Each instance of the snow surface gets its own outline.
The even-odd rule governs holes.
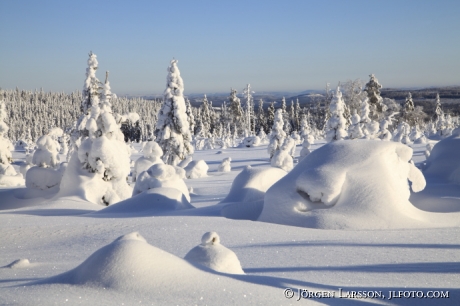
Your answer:
[[[282,170],[270,167],[266,145],[253,148],[225,148],[225,156],[232,157],[232,170],[228,172],[217,172],[223,156],[215,150],[195,152],[194,160],[204,159],[209,166],[208,176],[185,181],[188,187],[194,190],[191,196],[192,209],[157,212],[126,206],[116,212],[102,214],[104,210],[114,209],[123,202],[105,208],[87,201],[81,193],[55,195],[21,188],[0,188],[0,305],[51,305],[58,304],[81,305],[132,305],[136,304],[167,305],[284,305],[301,304],[353,305],[362,303],[393,305],[455,305],[460,298],[459,238],[460,227],[444,225],[433,227],[421,222],[418,228],[347,230],[316,229],[242,220],[231,220],[220,215],[224,203],[219,204],[228,194],[235,177],[249,164],[254,169]],[[218,232],[227,247],[237,254],[245,275],[225,274],[192,264],[182,259],[198,243],[197,238],[209,231]],[[421,210],[443,216],[454,215],[460,211],[460,194],[458,186],[444,182],[434,184],[429,176],[424,190],[411,194],[410,202]],[[387,300],[389,290],[449,291],[449,298],[441,299],[404,298]],[[386,299],[363,299],[337,298],[340,287],[344,291],[382,291]],[[309,290],[335,292],[336,299],[303,299],[297,302],[297,288]],[[413,145],[412,159],[418,167],[425,162],[425,144]],[[22,268],[7,268],[19,258],[27,258],[31,264]],[[17,170],[20,161],[25,159],[25,152],[13,152],[14,166]],[[295,297],[287,300],[283,295],[284,288],[293,288]],[[317,142],[310,148],[312,156],[325,142]],[[145,241],[135,234],[125,235],[134,232],[140,233]],[[142,154],[135,154],[132,160],[139,158]],[[119,236],[125,236],[122,240],[113,241]],[[302,147],[297,146],[296,157]]]

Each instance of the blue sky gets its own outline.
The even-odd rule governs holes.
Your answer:
[[[99,58],[98,78],[102,80],[106,70],[110,70],[110,78],[113,92],[120,94],[159,94],[165,89],[166,68],[173,57],[178,59],[186,94],[197,93],[229,92],[231,87],[240,90],[249,82],[255,91],[298,91],[324,88],[326,81],[334,85],[341,81],[359,78],[367,80],[369,74],[374,73],[384,87],[400,87],[460,85],[460,0],[338,1],[288,1],[224,1],[180,1],[141,1],[56,0],[52,1],[0,0],[0,88],[33,89],[43,87],[45,91],[67,91],[80,90],[84,83],[87,55],[91,49]]]

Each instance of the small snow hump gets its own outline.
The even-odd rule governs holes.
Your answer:
[[[216,232],[206,232],[202,237],[202,245],[206,245],[211,244],[211,245],[216,244],[220,244],[220,238]]]
[[[129,234],[128,234],[118,237],[115,241],[133,240],[144,242],[147,242],[145,238],[138,233],[140,232],[133,232]]]
[[[28,259],[18,259],[14,261],[5,267],[9,268],[13,268],[11,269],[18,268],[24,268],[30,266],[30,263]]]
[[[198,264],[219,272],[233,274],[245,274],[235,253],[221,244],[219,235],[215,232],[207,232],[202,236],[201,243],[192,249],[185,255],[184,259],[190,262]]]

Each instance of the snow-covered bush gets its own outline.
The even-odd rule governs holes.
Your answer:
[[[291,138],[287,138],[284,143],[280,149],[276,151],[272,159],[271,160],[271,166],[280,168],[288,172],[289,171],[293,168],[293,152],[295,149],[295,140]]]
[[[66,168],[66,164],[62,165],[57,169],[59,165],[59,145],[56,140],[55,141],[51,135],[44,135],[37,140],[37,148],[33,154],[32,159],[32,164],[37,165],[28,169],[25,176],[25,183],[27,188],[43,190],[53,189],[57,189],[61,181],[64,172]]]
[[[209,168],[205,161],[203,160],[200,160],[196,161],[191,161],[184,169],[186,173],[186,178],[191,179],[199,178],[207,176],[207,172]]]
[[[302,148],[300,152],[299,161],[300,161],[310,154],[311,152],[310,148],[313,143],[314,145],[314,137],[310,135],[309,136],[305,138],[303,143],[302,144]]]
[[[358,139],[363,137],[364,135],[361,128],[361,122],[360,124],[361,118],[357,113],[356,109],[355,109],[351,118],[351,125],[348,129],[349,137],[349,139]]]
[[[303,160],[289,173],[270,188],[265,194],[263,210],[259,219],[261,221],[307,227],[326,228],[376,228],[407,227],[418,226],[420,218],[428,222],[423,213],[409,203],[410,189],[415,192],[422,190],[425,186],[425,181],[421,172],[409,161],[412,156],[412,149],[407,146],[393,142],[355,140],[349,141],[332,142],[316,150]],[[408,179],[413,183],[409,188]]]
[[[154,164],[159,163],[163,163],[163,160],[161,159],[163,152],[159,145],[153,141],[147,141],[144,145],[142,151],[144,155],[137,159],[135,163],[132,175],[132,182],[136,182],[138,175],[142,172],[147,170]]]
[[[191,144],[192,137],[190,132],[186,109],[185,101],[183,95],[184,87],[180,72],[177,66],[177,60],[172,60],[168,69],[168,73],[166,85],[166,89],[164,93],[164,101],[161,109],[158,115],[158,119],[156,127],[156,139],[164,153],[164,160],[167,164],[176,165],[187,156],[193,154],[193,148]]]
[[[224,246],[220,244],[220,238],[216,232],[207,232],[202,237],[201,244],[193,248],[185,255],[184,259],[193,263],[199,264],[208,268],[222,273],[239,274],[245,274],[235,253]]]
[[[183,172],[180,172],[181,168],[178,167],[160,163],[152,165],[148,170],[141,173],[139,175],[133,190],[133,197],[141,193],[150,189],[157,188],[171,188],[179,190],[184,195],[188,202],[190,202],[190,197],[188,189],[183,179]]]
[[[218,168],[218,171],[221,172],[230,172],[231,170],[231,157],[226,157],[228,158],[224,158]]]
[[[48,135],[44,135],[37,140],[37,148],[33,155],[32,162],[33,164],[43,168],[56,168],[59,163],[59,155],[58,157],[59,149],[59,144],[52,137]]]
[[[241,144],[242,147],[256,147],[260,145],[261,143],[261,139],[257,136],[249,136],[244,138]]]

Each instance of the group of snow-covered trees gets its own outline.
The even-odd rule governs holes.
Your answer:
[[[360,79],[339,84],[339,88],[333,92],[327,85],[324,100],[302,107],[298,100],[287,102],[285,98],[280,101],[254,101],[250,85],[246,86],[241,95],[232,87],[226,102],[219,106],[214,106],[204,94],[199,107],[193,107],[187,97],[183,96],[183,83],[178,72],[177,61],[173,61],[168,69],[167,87],[163,101],[111,96],[111,107],[116,121],[121,127],[125,141],[143,141],[157,138],[164,146],[166,158],[174,159],[170,152],[175,151],[177,156],[187,155],[194,149],[205,149],[236,146],[247,136],[259,136],[268,140],[275,124],[279,124],[282,119],[282,129],[287,136],[304,139],[306,135],[312,135],[316,138],[324,137],[331,140],[363,138],[402,139],[406,137],[423,134],[428,137],[433,135],[446,136],[457,123],[457,119],[443,112],[439,96],[434,102],[436,106],[435,116],[429,120],[421,107],[415,106],[410,93],[403,105],[398,104],[395,100],[381,97],[380,92],[382,86],[374,75],[370,75],[369,81],[365,84]],[[28,91],[16,89],[2,91],[1,96],[5,102],[6,110],[5,122],[10,128],[5,135],[14,143],[27,144],[31,146],[43,135],[48,133],[54,128],[61,128],[65,135],[57,141],[70,145],[68,134],[77,128],[77,119],[86,106],[81,107],[81,101],[88,101],[89,91],[76,91],[72,93],[47,93],[42,90]],[[175,112],[180,111],[180,122],[163,115],[171,110]],[[102,90],[103,84],[98,81],[87,86],[93,86],[93,90]],[[275,118],[277,109],[281,110],[280,119]],[[181,148],[182,141],[187,144]]]

